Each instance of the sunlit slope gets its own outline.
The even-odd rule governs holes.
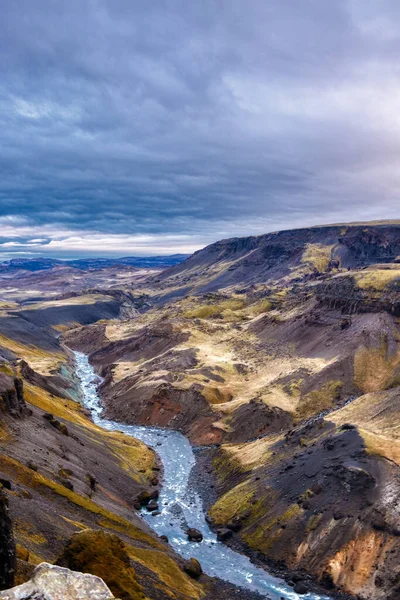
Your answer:
[[[148,311],[133,320],[96,324],[87,328],[71,330],[65,337],[69,344],[87,351],[105,378],[102,393],[108,414],[118,419],[178,428],[188,434],[194,443],[218,442],[222,440],[245,441],[254,437],[287,429],[290,425],[344,405],[350,397],[370,391],[383,390],[395,385],[400,374],[397,317],[385,309],[385,295],[397,294],[396,290],[359,287],[352,272],[335,270],[321,282],[310,279],[291,287],[286,282],[256,287],[239,294],[215,293],[199,297],[191,296]],[[368,302],[382,301],[381,310],[350,313],[335,304],[336,296],[353,307],[353,295],[368,308]]]
[[[192,293],[201,293],[243,285],[247,286],[276,280],[285,277],[294,278],[316,271],[324,272],[328,266],[338,264],[343,268],[357,268],[376,263],[386,263],[396,261],[400,255],[400,226],[398,221],[377,224],[371,223],[327,226],[277,232],[255,237],[235,238],[220,241],[197,252],[184,262],[163,272],[156,278],[161,281],[157,287],[161,290],[160,299]]]

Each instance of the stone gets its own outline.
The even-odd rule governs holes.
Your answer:
[[[221,528],[223,529],[218,529],[217,534],[217,539],[222,542],[227,540],[231,538],[233,534],[232,535],[232,530],[231,530],[227,528]]]
[[[114,597],[105,583],[97,576],[71,571],[68,569],[45,563],[41,563],[34,571],[32,579],[26,583],[7,590],[0,593],[0,600],[28,600],[38,598],[45,600],[109,600]]]
[[[194,558],[192,558],[185,562],[184,570],[189,576],[195,579],[199,578],[201,576],[202,572],[202,568],[198,560]]]
[[[202,541],[203,540],[203,536],[201,532],[198,530],[194,528],[190,528],[187,530],[187,534],[189,541],[198,543]]]
[[[149,503],[151,499],[151,495],[150,492],[146,491],[143,491],[138,495],[137,500],[141,505],[142,506],[144,506]]]
[[[60,478],[60,480],[59,480],[61,484],[62,485],[68,489],[72,491],[74,490],[73,484],[69,480],[64,478]]]
[[[241,529],[242,525],[240,521],[238,519],[227,524],[227,528],[232,531],[234,532],[238,532]]]
[[[56,429],[64,435],[68,436],[69,434],[68,430],[66,425],[53,417],[48,419],[50,424]]]
[[[333,516],[334,520],[340,520],[344,518],[345,518],[345,514],[342,512],[338,510],[333,513]]]
[[[146,505],[146,509],[150,512],[157,511],[159,508],[159,506],[156,500],[150,500],[150,502]]]
[[[96,486],[97,482],[96,477],[89,473],[87,475],[87,479],[91,490],[94,491],[96,490]]]
[[[320,581],[321,585],[322,585],[327,589],[334,589],[335,587],[334,581],[332,575],[332,574],[325,570],[322,574]]]
[[[308,593],[308,588],[301,580],[294,585],[294,592],[301,595]]]

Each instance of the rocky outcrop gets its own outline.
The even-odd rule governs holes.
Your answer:
[[[76,400],[76,388],[71,380],[72,372],[70,377],[59,374],[48,376],[41,375],[33,369],[31,367],[25,360],[21,360],[18,365],[20,374],[24,381],[41,388],[56,396]],[[65,367],[64,372],[69,373]]]
[[[23,389],[23,383],[21,379],[0,373],[0,412],[6,412],[15,417],[21,417],[28,412],[28,410],[25,403]]]
[[[0,589],[4,589],[13,585],[15,572],[16,560],[15,545],[13,536],[11,520],[9,516],[8,501],[5,494],[2,490],[2,486],[0,484]]]
[[[371,313],[388,312],[399,318],[400,314],[400,300],[398,291],[389,289],[374,291],[370,289],[364,290],[358,287],[353,277],[347,275],[317,284],[315,288],[315,294],[320,307],[331,309],[339,309],[343,314],[350,315],[361,313]]]
[[[0,600],[110,600],[114,597],[108,587],[99,577],[72,571],[68,569],[52,565],[45,563],[41,563],[35,570],[32,579],[28,582],[0,593]]]
[[[233,413],[230,425],[232,431],[226,435],[227,441],[240,442],[245,442],[252,438],[290,429],[292,425],[293,420],[290,414],[277,407],[270,407],[261,400],[254,398],[249,403],[241,406]]]
[[[193,290],[197,293],[217,290],[232,285],[264,283],[273,278],[280,278],[290,273],[291,269],[302,263],[304,250],[310,245],[321,246],[330,249],[331,258],[328,264],[328,269],[340,266],[346,268],[357,268],[376,263],[396,262],[400,254],[400,224],[388,222],[380,224],[326,226],[276,232],[263,235],[222,240],[210,245],[195,253],[182,263],[164,271],[158,278],[161,283],[160,288],[174,285],[174,297],[186,295]]]

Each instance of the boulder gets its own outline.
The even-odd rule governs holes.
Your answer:
[[[198,560],[194,558],[192,558],[187,561],[186,562],[184,568],[185,572],[191,577],[195,579],[199,578],[201,576],[202,572],[202,568]]]
[[[157,511],[159,507],[159,506],[156,500],[150,500],[150,502],[146,505],[146,509],[150,512]]]
[[[198,543],[202,541],[203,539],[203,534],[198,530],[194,528],[190,528],[187,530],[187,534],[189,541]]]
[[[26,583],[0,593],[0,600],[34,600],[38,598],[45,600],[109,600],[114,597],[105,583],[97,576],[75,572],[65,568],[45,563],[41,563],[34,571],[32,579]]]
[[[301,581],[298,582],[294,584],[294,592],[300,595],[303,595],[308,593],[308,589],[306,585]]]

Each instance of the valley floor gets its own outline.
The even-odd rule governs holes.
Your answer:
[[[0,317],[1,391],[1,477],[12,484],[7,492],[19,551],[20,578],[39,559],[55,560],[72,533],[88,526],[119,534],[128,547],[138,580],[148,598],[201,598],[210,593],[208,578],[194,580],[187,576],[184,563],[136,517],[134,506],[141,491],[152,490],[158,467],[146,446],[100,432],[77,402],[79,395],[68,347],[88,353],[93,366],[103,379],[100,391],[106,417],[123,423],[179,429],[197,447],[210,446],[195,475],[204,488],[211,523],[220,536],[266,565],[274,564],[306,580],[311,577],[331,593],[347,593],[366,600],[396,600],[400,592],[400,364],[399,225],[319,228],[220,242],[161,274],[143,276],[132,290],[131,283],[68,294],[56,294],[41,303],[29,297],[28,287],[2,304]],[[50,532],[50,512],[57,515],[55,535]]]

